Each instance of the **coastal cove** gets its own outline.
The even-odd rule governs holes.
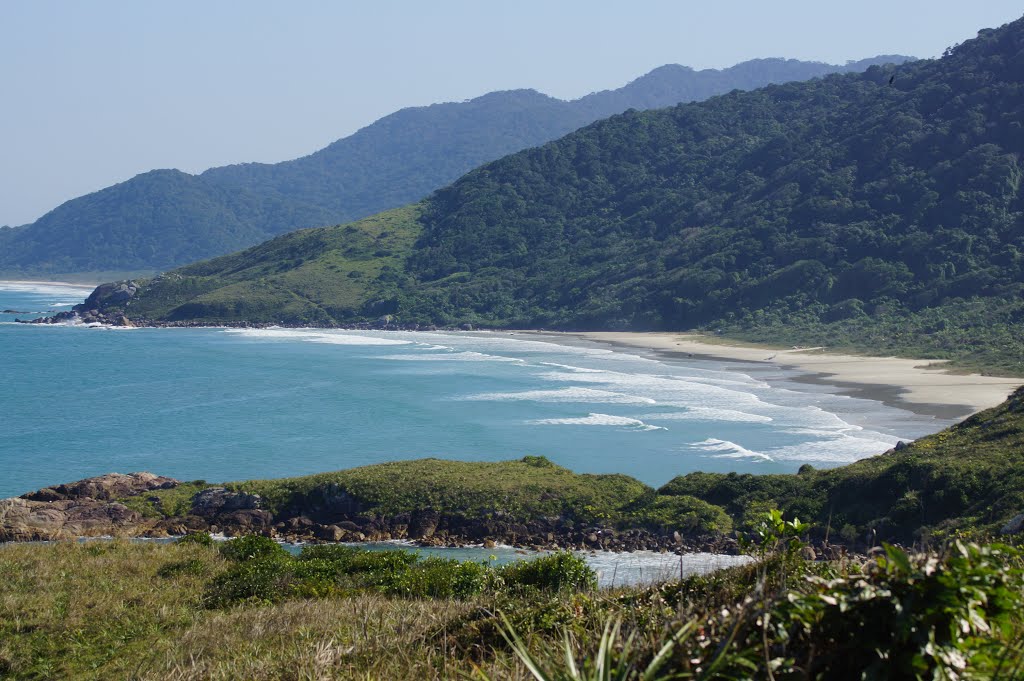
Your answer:
[[[426,456],[467,460],[503,460],[538,454],[579,472],[629,474],[653,486],[688,471],[793,472],[803,464],[831,467],[888,450],[898,442],[940,430],[952,421],[838,394],[839,388],[801,383],[801,370],[723,359],[663,358],[553,335],[535,336],[496,332],[360,332],[312,329],[120,329],[2,323],[0,337],[8,377],[0,453],[7,474],[0,484],[0,497],[20,494],[46,485],[116,471],[154,470],[183,479],[219,480],[281,477]],[[50,314],[80,301],[89,291],[50,283],[0,285],[0,309],[22,312],[1,316],[4,323],[30,312]]]

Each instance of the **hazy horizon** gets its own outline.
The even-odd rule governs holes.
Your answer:
[[[936,57],[947,47],[1021,16],[1020,6],[1001,0],[970,6],[949,2],[862,3],[841,9],[800,0],[779,8],[734,0],[700,8],[662,0],[635,7],[592,6],[576,0],[552,6],[532,1],[509,7],[458,1],[431,6],[409,3],[284,6],[264,2],[207,4],[191,1],[169,5],[134,4],[122,0],[88,4],[53,0],[0,6],[0,82],[7,106],[0,108],[3,143],[0,158],[0,225],[25,225],[65,201],[156,168],[176,168],[193,173],[215,166],[251,161],[276,162],[306,155],[400,108],[469,99],[497,90],[530,88],[561,99],[574,99],[595,91],[617,88],[664,64],[678,64],[696,69],[725,68],[753,58],[783,58],[839,64],[884,54]]]

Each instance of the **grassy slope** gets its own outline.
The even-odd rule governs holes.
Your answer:
[[[692,672],[684,678],[770,678],[763,669],[770,650],[779,655],[775,678],[853,679],[869,678],[958,678],[961,664],[980,678],[1017,678],[1006,663],[1021,665],[1022,558],[1006,547],[979,550],[970,548],[918,557],[896,556],[891,565],[882,558],[874,568],[850,562],[806,564],[784,546],[761,563],[652,587],[597,591],[485,591],[466,600],[381,596],[372,589],[213,608],[207,592],[231,567],[216,549],[192,544],[169,545],[103,542],[3,546],[0,555],[0,677],[18,679],[237,679],[463,679],[480,669],[492,679],[530,679],[509,652],[496,628],[504,612],[544,667],[564,667],[563,640],[576,660],[594,661],[602,631],[611,621],[621,622],[623,632],[615,651],[635,670],[643,667],[676,631],[680,647],[669,653],[659,680],[674,672]],[[713,666],[719,675],[695,675]]]
[[[217,553],[204,547],[97,542],[88,544],[11,545],[0,550],[0,678],[51,679],[100,679],[123,678],[166,679],[217,678],[277,679],[323,679],[325,673],[352,675],[356,678],[433,678],[435,661],[444,670],[443,652],[430,650],[425,644],[438,626],[474,609],[473,602],[399,600],[367,595],[352,599],[292,601],[271,608],[249,607],[209,612],[200,604],[205,583],[228,566]],[[184,560],[199,561],[194,574],[183,573],[170,578],[156,576],[160,566]]]
[[[363,514],[389,516],[421,510],[432,510],[467,519],[501,518],[509,522],[524,522],[545,518],[563,518],[578,522],[686,530],[729,532],[732,523],[722,510],[690,497],[658,497],[652,488],[626,475],[577,474],[539,457],[526,457],[519,461],[469,462],[426,459],[386,463],[303,477],[226,483],[227,488],[261,495],[267,508],[276,514],[288,508],[318,508],[325,498],[347,494],[364,509]],[[207,483],[191,484],[122,501],[145,515],[181,515],[187,510],[189,497]]]
[[[390,285],[387,272],[398,269],[419,233],[417,220],[419,207],[414,205],[390,211],[344,226],[303,230],[291,233],[244,251],[175,270],[149,281],[142,294],[130,303],[128,313],[135,318],[179,320],[196,319],[208,323],[232,322],[244,320],[336,325],[358,314],[377,314],[372,305],[377,297],[386,297]],[[386,304],[379,309],[380,314],[387,313]]]

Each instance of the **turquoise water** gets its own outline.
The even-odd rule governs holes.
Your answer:
[[[565,346],[532,336],[498,334],[325,331],[321,330],[127,329],[17,325],[12,314],[0,316],[0,498],[105,472],[151,471],[184,479],[228,480],[298,475],[386,461],[429,456],[469,460],[499,460],[539,454],[579,472],[622,472],[656,486],[679,474],[692,471],[793,472],[801,465],[833,466],[886,450],[899,439],[910,439],[942,428],[946,422],[792,381],[794,374],[770,366],[708,361],[672,361],[591,345]],[[81,301],[89,290],[53,286],[0,284],[0,309],[50,313]]]

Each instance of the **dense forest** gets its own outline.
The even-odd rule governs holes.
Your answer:
[[[1020,371],[1024,231],[1021,153],[1024,149],[1024,20],[981,34],[938,59],[725,95],[708,101],[648,112],[632,111],[601,121],[556,141],[483,166],[421,202],[415,224],[399,221],[405,233],[419,232],[401,267],[390,264],[364,283],[363,304],[339,306],[306,290],[342,252],[309,245],[339,230],[359,231],[358,225],[289,235],[251,252],[170,273],[132,304],[135,317],[334,324],[392,314],[400,323],[544,328],[667,329],[709,328],[749,337],[815,340],[831,344],[967,358],[1005,370]],[[233,296],[223,285],[242,281],[285,287],[316,303],[294,317],[235,315]]]
[[[43,274],[95,271],[139,271],[164,269],[235,251],[294,229],[349,221],[416,201],[481,164],[554,139],[591,122],[631,108],[644,109],[703,99],[735,89],[750,89],[772,83],[813,78],[840,71],[862,71],[872,64],[905,62],[909,57],[886,55],[841,66],[784,59],[752,60],[724,70],[697,71],[677,65],[663,66],[617,90],[595,93],[574,101],[564,101],[530,90],[495,92],[467,101],[403,109],[306,157],[275,164],[252,163],[213,168],[195,177],[175,170],[156,170],[66,203],[16,232],[0,231],[0,272]]]

